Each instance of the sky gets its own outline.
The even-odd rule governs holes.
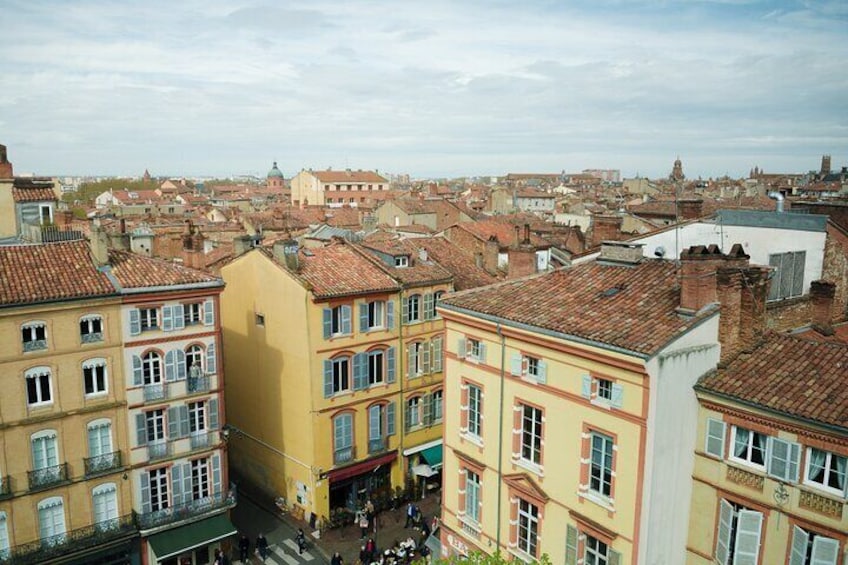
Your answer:
[[[679,155],[687,178],[746,175],[755,164],[766,172],[803,172],[819,168],[822,154],[831,154],[834,168],[848,165],[848,2],[777,0],[439,0],[181,1],[0,0],[0,137],[18,174],[140,176],[146,168],[155,176],[196,176],[265,175],[275,160],[287,178],[304,168],[364,169],[423,178],[505,174],[511,172],[577,172],[589,168],[620,169],[623,176],[665,177]]]

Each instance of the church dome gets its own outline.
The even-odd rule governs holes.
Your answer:
[[[271,170],[267,173],[267,178],[284,178],[284,177],[283,173],[279,170],[277,166],[277,162],[275,161]]]

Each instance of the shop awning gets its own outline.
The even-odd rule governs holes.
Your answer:
[[[222,514],[152,536],[148,540],[156,556],[159,561],[178,556],[180,554],[236,534],[238,532],[226,516]]]
[[[441,467],[443,458],[443,446],[441,444],[427,448],[422,451],[420,455],[433,469],[437,469]]]
[[[425,464],[420,464],[412,467],[411,471],[414,475],[423,477],[428,478],[439,473],[435,470],[429,465]]]
[[[409,456],[418,453],[435,446],[442,446],[442,439],[440,438],[419,445],[407,448],[403,450],[403,456]]]
[[[329,471],[327,475],[330,481],[338,481],[371,471],[380,465],[389,463],[396,459],[397,455],[396,451],[349,466]]]

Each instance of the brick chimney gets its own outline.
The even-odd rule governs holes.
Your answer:
[[[0,144],[0,179],[6,179],[13,178],[13,170],[12,163],[9,162],[7,158],[7,149],[5,145]]]
[[[688,220],[700,218],[703,214],[703,199],[682,199],[678,201],[678,210],[681,220]]]
[[[717,301],[716,273],[719,267],[723,266],[725,259],[716,245],[705,246],[697,244],[681,252],[680,260],[681,282],[681,292],[679,312],[693,314],[699,311],[706,305]]]
[[[741,352],[750,352],[759,344],[765,331],[766,323],[766,304],[769,287],[771,268],[763,266],[750,266],[742,271],[742,283],[740,307],[739,346]]]
[[[721,345],[721,355],[720,362],[725,363],[737,356],[740,348],[739,338],[741,322],[741,296],[743,284],[742,270],[738,267],[726,266],[717,270],[717,295],[720,305],[719,332],[719,341]]]
[[[833,335],[834,332],[831,320],[835,293],[835,284],[831,282],[823,280],[811,281],[810,293],[811,301],[811,319],[813,328],[821,334],[826,335]]]
[[[182,238],[182,251],[183,265],[193,268],[199,269],[205,267],[205,262],[203,249],[204,237],[198,228],[193,226],[191,220],[186,220],[186,229]]]
[[[621,239],[621,227],[623,219],[621,216],[613,215],[594,215],[592,218],[592,232],[591,247],[599,247],[603,241],[616,241]]]

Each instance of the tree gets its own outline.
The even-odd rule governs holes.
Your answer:
[[[446,559],[439,558],[439,559],[434,558],[431,565],[454,565],[458,564],[465,565],[513,565],[516,561],[505,558],[499,551],[491,555],[481,552],[471,552],[468,556],[458,557],[453,557]],[[551,562],[546,553],[536,562],[542,565],[551,565]]]

